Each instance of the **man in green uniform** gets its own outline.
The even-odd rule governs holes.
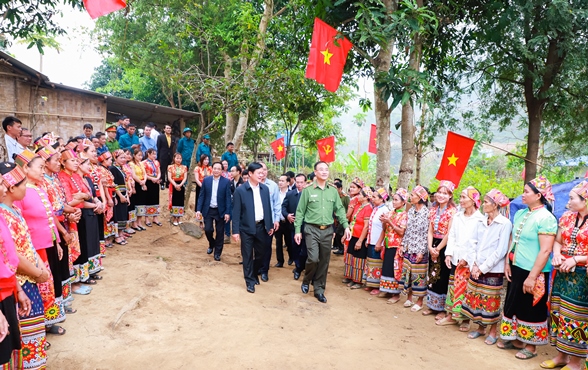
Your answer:
[[[304,278],[301,289],[304,294],[308,294],[310,281],[313,281],[314,295],[322,304],[327,302],[324,292],[326,284],[327,273],[330,259],[331,244],[334,231],[333,226],[334,220],[333,215],[337,216],[345,229],[344,236],[349,239],[350,233],[344,208],[336,188],[326,183],[329,176],[329,168],[326,162],[319,161],[314,166],[315,181],[302,191],[296,212],[294,225],[295,229],[295,242],[299,245],[302,239],[301,228],[303,221],[305,225],[305,238],[308,254]]]

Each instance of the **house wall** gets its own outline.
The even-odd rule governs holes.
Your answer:
[[[6,64],[0,64],[0,120],[9,115],[14,115],[22,121],[23,125],[31,130],[34,138],[38,137],[44,132],[52,132],[66,139],[72,136],[81,135],[83,124],[88,123],[93,124],[94,132],[104,131],[106,123],[106,103],[104,98],[58,89],[38,87],[35,81],[28,76]],[[0,144],[4,146],[3,130],[0,130]],[[4,159],[5,155],[0,149],[0,158]]]

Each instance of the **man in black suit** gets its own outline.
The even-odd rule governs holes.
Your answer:
[[[219,161],[212,164],[212,175],[204,178],[197,203],[196,215],[197,219],[204,218],[205,234],[209,243],[207,254],[211,254],[214,250],[214,257],[215,261],[219,261],[223,250],[225,223],[229,222],[231,211],[231,198],[230,181],[226,178],[222,177],[222,165]],[[214,234],[216,228],[216,238]]]
[[[259,285],[258,273],[263,264],[265,250],[271,249],[272,235],[279,226],[279,222],[273,223],[273,214],[268,187],[260,182],[264,175],[264,170],[261,164],[254,162],[248,166],[249,181],[238,187],[233,194],[233,237],[236,242],[241,241],[241,251],[243,259],[243,270],[248,293],[255,293],[255,285]]]
[[[295,176],[295,188],[287,193],[282,203],[282,214],[286,219],[291,230],[290,237],[292,238],[291,247],[291,258],[295,261],[294,277],[295,281],[299,279],[302,271],[304,271],[307,257],[306,243],[303,237],[301,244],[294,243],[294,225],[296,209],[300,198],[300,195],[306,184],[306,176],[302,173]],[[301,228],[304,229],[304,223]]]
[[[161,189],[167,188],[169,186],[169,182],[167,178],[168,168],[171,163],[172,165],[173,158],[176,148],[176,139],[171,136],[172,129],[170,125],[165,125],[164,134],[157,135],[156,147],[157,145],[157,160],[159,161],[161,170]]]

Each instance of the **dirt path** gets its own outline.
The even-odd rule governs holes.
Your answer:
[[[176,227],[172,228],[165,224],[160,228],[156,226],[133,237],[129,245],[108,249],[103,278],[88,296],[75,296],[74,306],[78,312],[69,316],[63,326],[68,330],[65,336],[50,336],[49,368],[62,370],[105,369],[330,369],[386,368],[437,369],[535,369],[555,351],[547,347],[539,348],[539,357],[528,361],[515,360],[513,351],[506,351],[484,345],[483,338],[471,341],[455,327],[436,327],[432,318],[409,312],[400,305],[387,305],[383,299],[371,298],[364,290],[353,291],[341,284],[342,257],[332,257],[326,293],[328,304],[321,304],[310,294],[302,295],[299,282],[292,280],[292,267],[271,269],[269,282],[256,286],[256,294],[248,294],[245,289],[238,246],[234,243],[225,247],[221,262],[215,262],[206,252],[205,239],[197,240],[185,235]]]

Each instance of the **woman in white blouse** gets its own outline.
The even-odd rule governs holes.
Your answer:
[[[463,300],[466,292],[467,283],[470,276],[470,270],[466,260],[466,256],[470,247],[470,240],[477,224],[486,218],[478,211],[481,201],[480,191],[470,185],[461,192],[459,201],[461,209],[452,219],[450,224],[445,255],[445,264],[450,269],[450,273],[448,289],[445,305],[447,316],[435,322],[438,326],[450,325],[454,325],[461,321],[459,330],[465,332],[469,330],[469,320],[464,317],[461,312]]]
[[[508,212],[509,199],[497,189],[493,189],[484,197],[483,210],[487,217],[477,223],[471,242],[471,248],[466,258],[471,272],[462,309],[463,315],[479,325],[478,329],[469,333],[467,338],[474,339],[486,334],[485,343],[492,346],[497,340],[497,326],[501,316],[501,292],[504,280],[504,267],[512,226],[510,221],[506,216]],[[490,326],[488,332],[486,333],[486,326]]]

